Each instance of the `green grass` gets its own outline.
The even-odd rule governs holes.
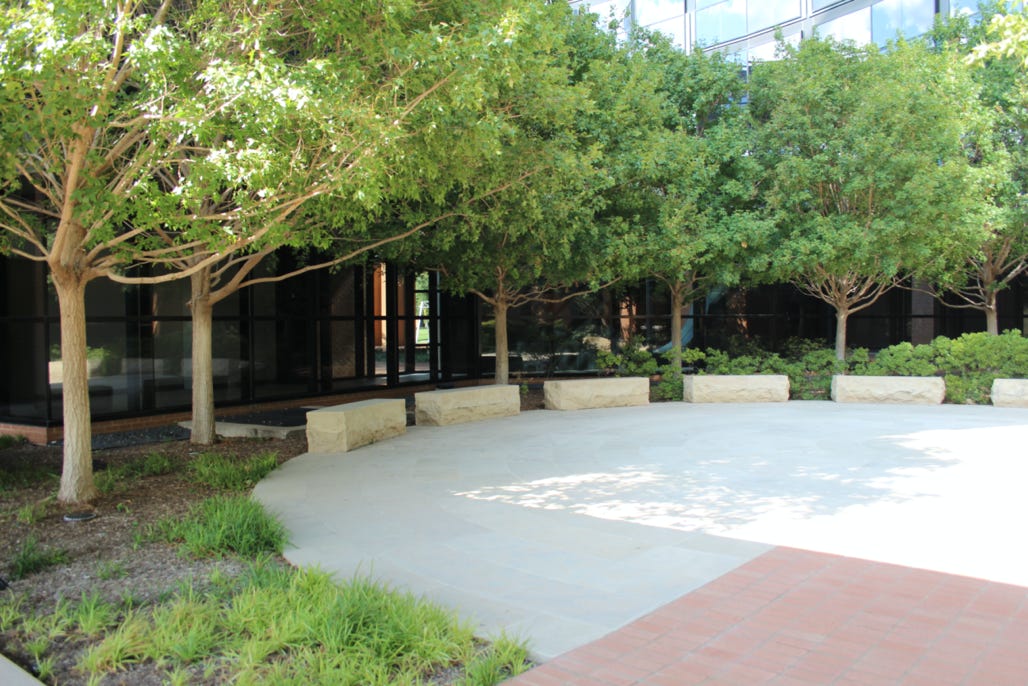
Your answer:
[[[163,601],[146,607],[120,607],[89,594],[77,602],[60,602],[50,615],[35,615],[21,596],[0,604],[0,631],[32,658],[39,669],[52,672],[57,646],[68,640],[90,640],[77,665],[89,683],[101,683],[105,677],[146,661],[156,666],[166,683],[190,683],[201,674],[220,682],[242,684],[346,684],[376,686],[425,683],[434,674],[457,665],[465,667],[459,686],[492,686],[528,668],[525,646],[504,637],[485,647],[474,637],[470,627],[437,605],[359,577],[340,585],[322,570],[285,568],[266,559],[258,560],[240,577],[213,575],[203,591],[186,582]]]
[[[192,460],[189,465],[190,478],[195,482],[220,490],[234,492],[246,492],[269,473],[277,467],[277,454],[269,452],[252,456],[246,459],[214,453],[202,453]]]
[[[151,538],[180,543],[182,550],[196,557],[217,556],[232,554],[248,557],[255,557],[268,553],[280,554],[287,540],[285,528],[278,520],[267,514],[261,505],[245,496],[222,496],[208,499],[192,507],[185,518],[168,518],[157,523],[151,532]]]
[[[181,680],[186,668],[200,664],[226,682],[241,684],[297,684],[320,683],[365,685],[418,684],[440,670],[458,664],[466,664],[465,686],[495,684],[525,668],[525,649],[506,638],[482,651],[469,627],[438,606],[360,578],[338,586],[327,573],[312,569],[294,570],[259,562],[244,578],[223,583],[205,595],[188,588],[150,612],[132,612],[98,644],[85,652],[78,666],[93,677],[122,669],[136,662],[153,661]]]
[[[0,436],[0,451],[26,442],[25,438],[21,436],[15,436],[4,434]]]
[[[55,500],[55,496],[51,496],[39,501],[26,504],[18,508],[16,512],[16,519],[19,523],[30,525],[36,523],[44,518],[47,514],[50,506]]]
[[[67,562],[69,557],[64,550],[41,547],[35,537],[30,535],[23,542],[11,560],[11,573],[14,580],[21,579],[50,567]]]
[[[105,469],[97,471],[94,475],[94,479],[97,489],[104,494],[116,493],[129,487],[135,481],[141,478],[159,476],[170,473],[175,469],[176,465],[174,460],[168,456],[157,452],[152,452],[142,459],[110,466]]]

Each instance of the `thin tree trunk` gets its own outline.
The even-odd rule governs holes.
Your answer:
[[[216,438],[215,428],[212,352],[212,317],[213,307],[210,296],[210,276],[209,269],[203,269],[190,276],[191,289],[192,353],[192,426],[190,438],[191,443],[201,445],[212,445]]]
[[[675,282],[670,289],[671,301],[671,362],[673,369],[678,373],[682,367],[682,310],[684,306],[684,300],[683,296],[684,286],[681,282]]]
[[[846,344],[847,323],[849,312],[844,306],[836,305],[836,328],[835,351],[837,360],[845,360]]]
[[[494,302],[495,325],[495,337],[496,341],[495,350],[496,357],[495,368],[495,385],[505,385],[509,383],[509,355],[507,321],[507,317],[509,305],[503,295],[498,293]]]
[[[987,291],[984,311],[986,318],[986,329],[989,335],[999,336],[997,302],[997,293],[994,291]]]
[[[76,274],[51,265],[53,280],[59,303],[62,366],[63,444],[63,464],[58,499],[61,503],[78,504],[86,503],[96,498],[98,493],[93,476],[91,448],[91,420],[87,365],[85,298],[85,282]]]

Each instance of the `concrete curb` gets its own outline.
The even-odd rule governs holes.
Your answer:
[[[0,682],[6,686],[40,686],[40,682],[12,662],[2,654],[0,654]]]
[[[306,432],[306,425],[286,427],[226,422],[216,422],[216,434],[221,437],[232,438],[272,438],[283,439]],[[181,427],[190,431],[192,424],[191,420],[177,423]]]

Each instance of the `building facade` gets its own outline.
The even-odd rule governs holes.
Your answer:
[[[877,43],[882,46],[899,35],[914,37],[931,30],[936,13],[976,15],[978,0],[600,0],[571,0],[571,4],[599,15],[603,21],[614,20],[624,29],[630,26],[638,26],[668,34],[677,46],[690,51],[697,48],[722,50],[746,64],[753,60],[768,60],[774,57],[776,31],[780,29],[786,41],[796,41],[813,35],[830,36],[838,40],[852,40],[859,44]]]

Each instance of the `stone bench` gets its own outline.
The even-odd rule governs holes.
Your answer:
[[[790,383],[787,375],[685,375],[683,379],[683,401],[693,403],[781,402],[789,401]]]
[[[544,405],[547,410],[571,410],[645,405],[649,404],[649,379],[645,377],[614,377],[565,380],[550,380],[544,382]]]
[[[373,399],[317,409],[307,412],[307,439],[309,452],[344,452],[391,437],[404,434],[406,430],[406,409],[404,399]]]
[[[991,393],[991,401],[994,406],[1003,407],[1019,407],[1028,408],[1028,379],[995,379],[992,386]]]
[[[519,387],[515,385],[487,385],[428,391],[415,393],[415,425],[438,426],[516,415],[520,413],[521,400]]]
[[[945,397],[945,381],[939,377],[892,376],[864,376],[834,375],[831,384],[831,399],[837,402],[854,403],[937,404],[941,404]]]

